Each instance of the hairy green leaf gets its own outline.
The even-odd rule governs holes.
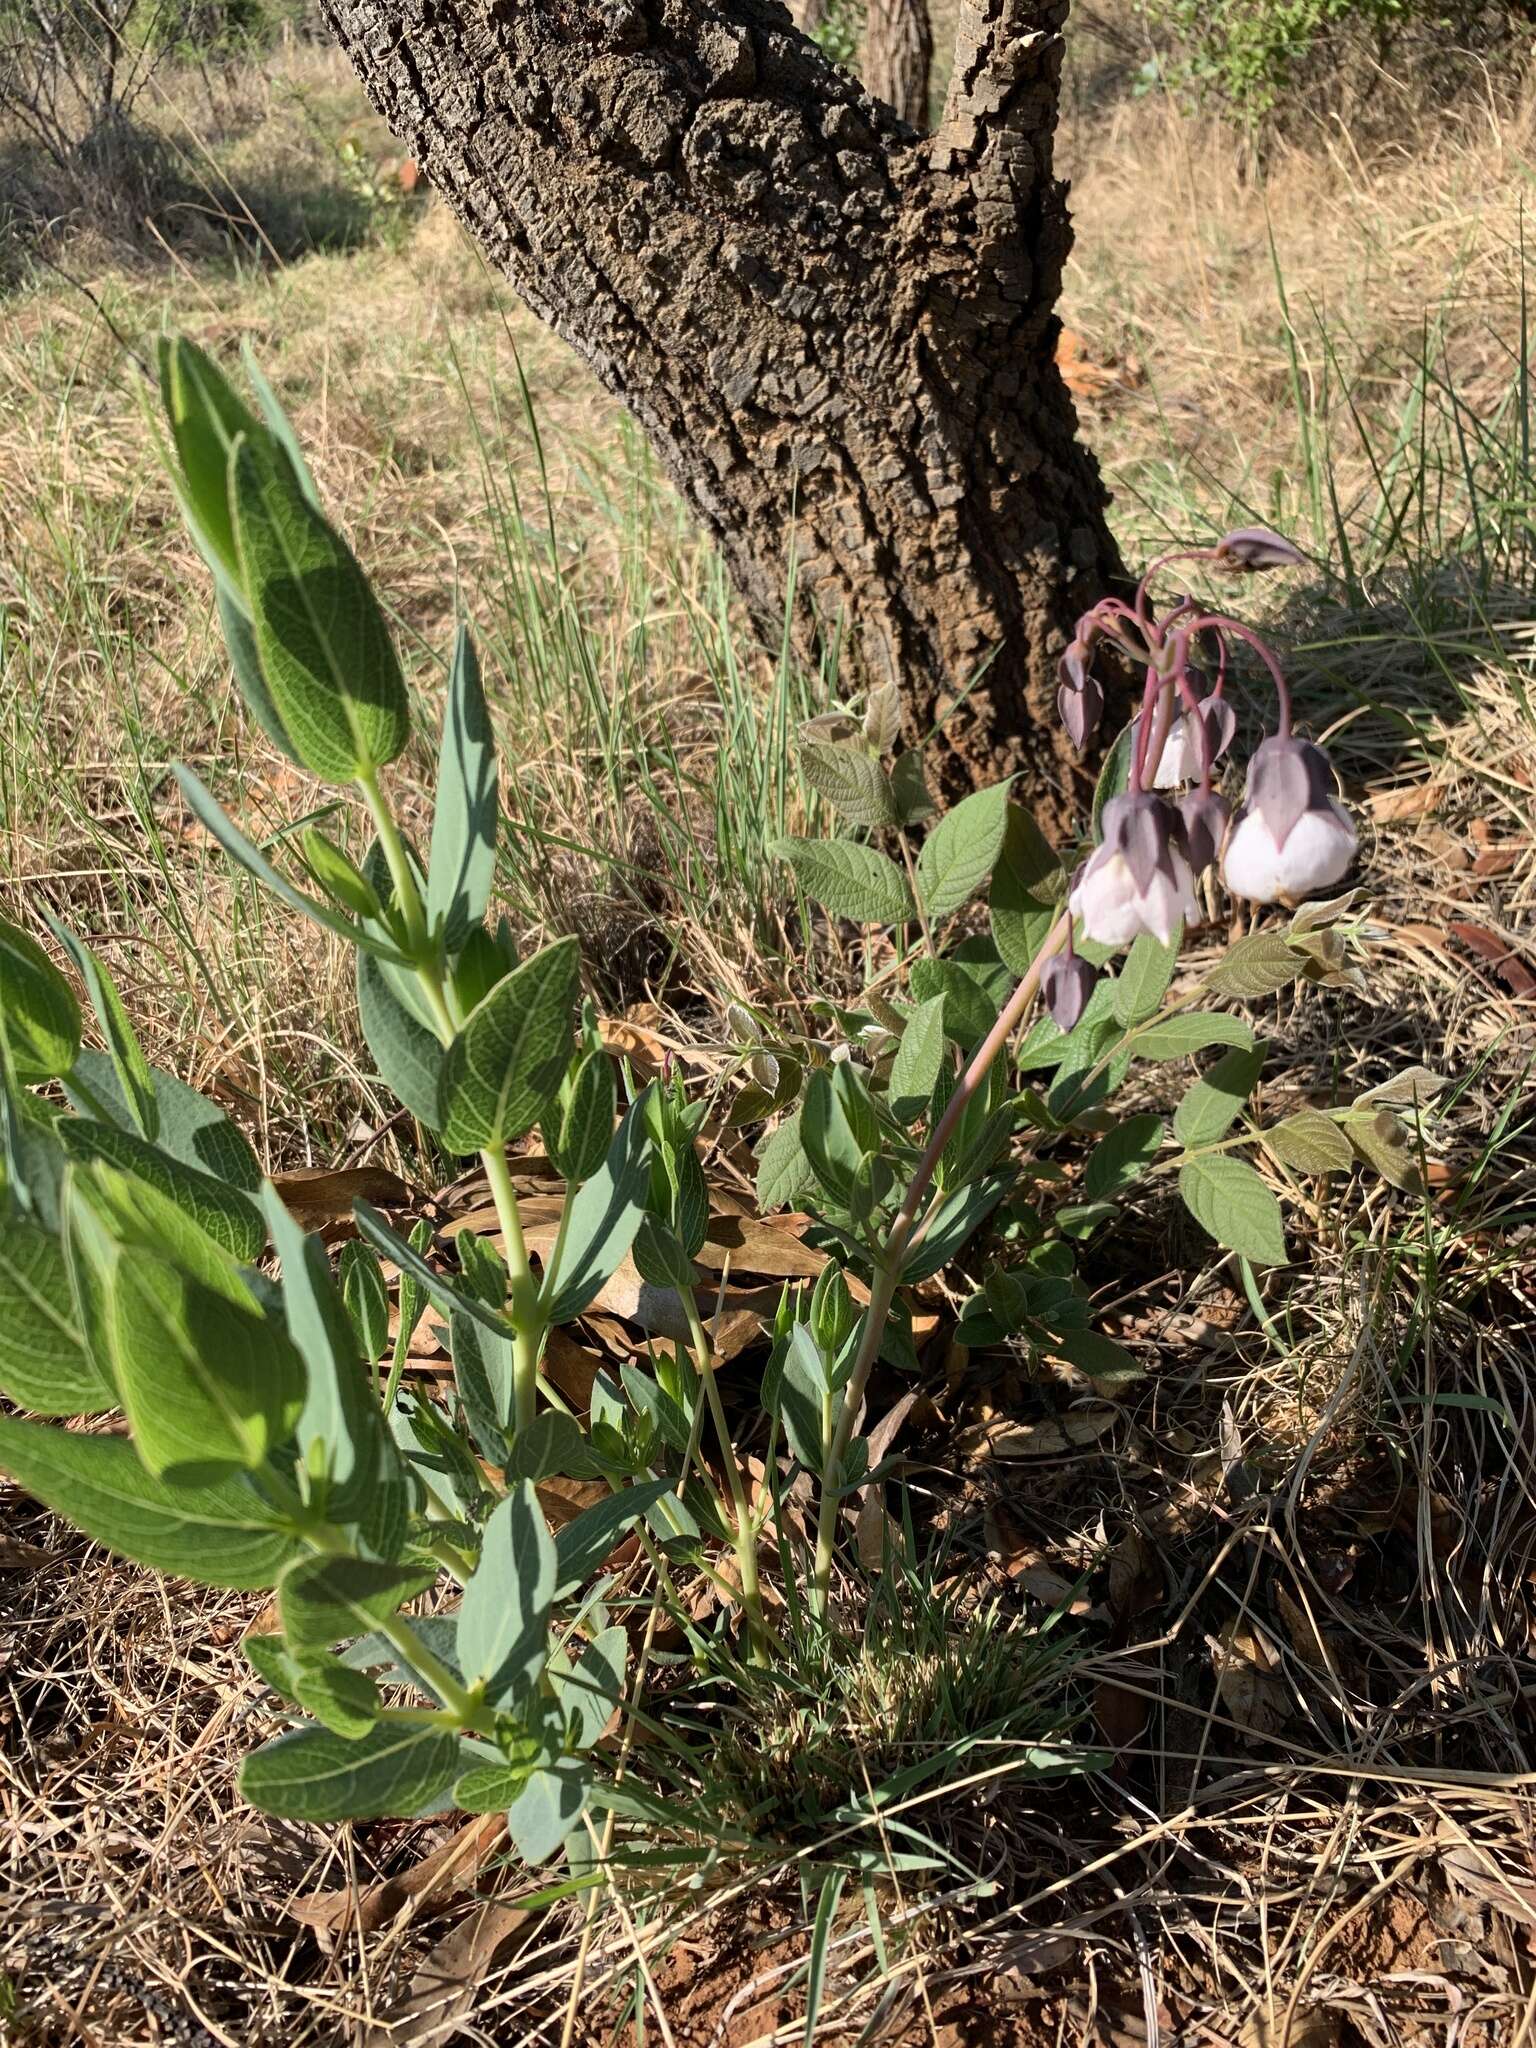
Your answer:
[[[1083,1191],[1089,1201],[1098,1201],[1118,1192],[1138,1179],[1162,1146],[1166,1126],[1160,1116],[1144,1114],[1129,1118],[1111,1128],[1101,1139],[1090,1156],[1084,1172]]]
[[[19,1083],[39,1082],[70,1073],[80,1046],[81,1019],[78,1005],[65,979],[36,939],[0,916],[0,1031],[7,1045],[12,1072]]]
[[[892,1114],[904,1125],[911,1125],[927,1110],[945,1053],[944,996],[940,993],[916,1005],[907,1020],[891,1066],[888,1083],[888,1099]]]
[[[1261,1043],[1250,1047],[1233,1047],[1221,1055],[1209,1070],[1188,1089],[1175,1114],[1173,1128],[1175,1137],[1188,1148],[1216,1143],[1227,1132],[1250,1094],[1262,1068],[1266,1049]]]
[[[1005,782],[973,793],[947,812],[927,836],[918,859],[918,888],[928,917],[935,923],[955,912],[990,877],[1002,851],[1008,824],[1010,783]]]
[[[1228,1155],[1217,1154],[1190,1159],[1179,1171],[1179,1191],[1190,1213],[1218,1243],[1263,1265],[1284,1264],[1287,1257],[1282,1216],[1276,1199],[1252,1167]]]
[[[0,1234],[0,1393],[38,1415],[95,1415],[118,1406],[117,1392],[84,1343],[72,1299],[64,1253],[58,1239],[20,1216],[11,1216]]]
[[[1201,1011],[1180,1012],[1139,1032],[1130,1050],[1138,1057],[1161,1061],[1200,1052],[1213,1044],[1247,1048],[1253,1045],[1252,1029],[1242,1018],[1223,1013]]]
[[[548,1529],[531,1480],[515,1481],[484,1527],[480,1560],[463,1594],[457,1638],[459,1658],[468,1683],[482,1685],[492,1706],[506,1707],[536,1686],[548,1655],[549,1620],[555,1592],[557,1566],[555,1542]]]
[[[862,923],[889,924],[912,916],[915,904],[905,876],[893,862],[872,848],[848,841],[784,837],[775,842],[769,851],[789,865],[806,894],[834,915]]]
[[[1284,1165],[1304,1173],[1325,1174],[1350,1170],[1354,1162],[1354,1154],[1347,1135],[1334,1118],[1319,1110],[1304,1108],[1260,1134],[1264,1148]]]
[[[268,1589],[304,1548],[241,1475],[213,1485],[184,1485],[152,1477],[125,1438],[78,1434],[44,1424],[0,1416],[0,1467],[22,1488],[110,1550],[138,1564],[210,1585],[241,1589]]]
[[[247,1757],[240,1772],[240,1791],[250,1805],[272,1816],[315,1822],[415,1814],[448,1789],[462,1769],[460,1738],[449,1729],[383,1718],[357,1740],[309,1725],[285,1733]]]
[[[580,950],[574,937],[551,945],[508,975],[472,1011],[444,1057],[440,1093],[440,1125],[446,1146],[461,1154],[514,1140],[527,1132],[547,1110],[570,1058]]]
[[[805,779],[848,823],[871,828],[886,827],[897,823],[897,804],[884,768],[859,742],[839,743],[801,737],[796,745]]]
[[[630,1109],[618,1131],[609,1139],[604,1165],[583,1184],[573,1200],[559,1263],[548,1268],[541,1290],[544,1314],[551,1323],[567,1322],[586,1308],[613,1274],[634,1241],[644,1215],[651,1174],[651,1146],[643,1095]]]
[[[493,882],[499,821],[498,769],[495,740],[484,693],[477,655],[466,625],[459,624],[449,677],[431,846],[426,906],[430,925],[442,931],[448,952],[456,953],[484,916]]]

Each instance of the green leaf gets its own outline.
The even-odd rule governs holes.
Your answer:
[[[919,1244],[908,1254],[902,1265],[901,1279],[904,1284],[914,1284],[933,1275],[949,1262],[992,1212],[1012,1182],[1012,1174],[1005,1172],[987,1176],[949,1195],[938,1210]]]
[[[6,1042],[15,1079],[22,1083],[35,1083],[70,1073],[80,1046],[81,1019],[79,1009],[66,981],[37,940],[0,916],[0,1031]]]
[[[1114,1014],[1122,1026],[1131,1027],[1154,1015],[1165,999],[1178,957],[1183,932],[1180,926],[1167,946],[1150,933],[1143,933],[1136,938],[1114,983]]]
[[[617,1097],[613,1062],[605,1048],[593,1047],[578,1055],[562,1080],[556,1102],[541,1126],[545,1149],[558,1176],[578,1186],[600,1171],[613,1137]]]
[[[353,945],[404,967],[411,964],[394,943],[295,888],[238,829],[194,772],[179,762],[171,770],[192,813],[232,858],[281,901]]]
[[[922,1002],[941,995],[944,999],[943,1020],[945,1036],[967,1051],[975,1049],[998,1021],[998,1005],[979,977],[953,959],[921,959],[914,963],[910,977],[911,994]]]
[[[526,1865],[537,1866],[552,1857],[578,1823],[591,1789],[591,1768],[578,1758],[562,1757],[534,1769],[523,1788],[507,1810],[507,1831]]]
[[[247,1803],[272,1816],[317,1822],[416,1814],[449,1788],[462,1769],[460,1738],[450,1729],[383,1718],[357,1740],[309,1725],[287,1732],[251,1754],[243,1764],[238,1783]]]
[[[1088,1159],[1083,1178],[1083,1191],[1089,1201],[1099,1201],[1130,1185],[1138,1178],[1160,1149],[1165,1135],[1165,1124],[1160,1116],[1144,1114],[1125,1119],[1104,1135]]]
[[[560,1598],[580,1587],[604,1562],[624,1533],[675,1487],[672,1480],[664,1478],[628,1486],[582,1512],[558,1531],[555,1538],[557,1565],[554,1598]]]
[[[1063,1331],[1051,1337],[1050,1348],[1065,1358],[1091,1379],[1099,1391],[1110,1393],[1145,1376],[1145,1368],[1128,1349],[1102,1333],[1086,1329]]]
[[[365,1735],[378,1721],[383,1707],[375,1682],[364,1673],[353,1670],[331,1658],[298,1664],[295,1669],[293,1695],[295,1702],[338,1736],[354,1741]]]
[[[473,928],[480,924],[489,901],[494,874],[499,817],[498,768],[495,740],[486,702],[477,655],[466,625],[458,627],[451,666],[440,754],[426,903],[429,925],[442,931],[448,953],[457,953]]]
[[[172,484],[194,542],[216,575],[243,589],[243,580],[234,537],[230,504],[230,458],[240,435],[258,436],[259,425],[210,356],[182,336],[163,336],[157,346],[160,391],[180,469],[172,472]]]
[[[1060,860],[1029,813],[1015,802],[1008,806],[1003,844],[993,874],[989,898],[991,929],[1000,956],[1017,978],[1028,972],[1054,921],[1062,880]]]
[[[70,1158],[78,1162],[101,1161],[155,1190],[235,1260],[248,1264],[258,1259],[266,1240],[259,1211],[250,1197],[209,1174],[185,1165],[157,1145],[150,1145],[135,1133],[84,1116],[60,1121],[57,1132]]]
[[[1369,1115],[1353,1114],[1347,1120],[1344,1127],[1354,1150],[1392,1186],[1409,1191],[1419,1191],[1422,1184],[1420,1161],[1410,1130],[1390,1109],[1382,1108]]]
[[[140,1458],[152,1473],[204,1478],[232,1465],[258,1469],[292,1428],[303,1404],[303,1368],[280,1326],[173,1264],[135,1245],[114,1247],[99,1275],[116,1383]]]
[[[22,1488],[110,1550],[138,1564],[214,1586],[253,1590],[270,1589],[289,1562],[304,1554],[305,1545],[277,1523],[279,1518],[241,1476],[212,1485],[181,1485],[152,1477],[125,1438],[79,1434],[43,1424],[0,1417],[0,1467]]]
[[[358,1349],[354,1327],[334,1288],[323,1242],[305,1234],[270,1185],[263,1192],[264,1209],[282,1268],[282,1303],[289,1337],[305,1364],[305,1398],[295,1429],[299,1452],[312,1473],[322,1470],[326,1478],[325,1511],[333,1520],[360,1527],[369,1546],[385,1557],[395,1554],[404,1538],[407,1509],[407,1480],[398,1450],[391,1438]]]
[[[1250,1048],[1254,1042],[1251,1028],[1242,1018],[1224,1013],[1191,1011],[1178,1014],[1141,1031],[1128,1049],[1138,1057],[1160,1061],[1186,1056],[1216,1045]]]
[[[318,490],[294,429],[273,388],[259,365],[249,340],[246,336],[241,343],[242,367],[255,394],[265,423],[286,456],[308,502],[318,510],[323,510]]]
[[[541,1291],[541,1311],[550,1323],[565,1323],[586,1308],[613,1274],[632,1245],[645,1213],[651,1170],[651,1146],[643,1096],[633,1104],[609,1142],[604,1166],[583,1184],[574,1198],[559,1262],[547,1270]]]
[[[854,825],[878,829],[896,824],[899,810],[884,768],[859,742],[841,743],[802,738],[796,746],[806,782],[829,802],[838,815]]]
[[[1350,1170],[1354,1162],[1354,1153],[1347,1135],[1334,1118],[1319,1110],[1303,1109],[1261,1133],[1261,1143],[1283,1165],[1304,1173],[1323,1174]]]
[[[339,1275],[343,1298],[356,1336],[362,1359],[370,1364],[382,1357],[388,1342],[389,1306],[387,1286],[376,1252],[360,1240],[351,1240],[343,1246],[339,1263]]]
[[[149,1069],[155,1095],[158,1151],[241,1192],[257,1193],[262,1185],[262,1173],[245,1138],[220,1106],[163,1069]],[[87,1116],[103,1110],[121,1130],[134,1130],[134,1117],[122,1094],[120,1081],[112,1062],[101,1054],[83,1049],[65,1085],[78,1112]],[[75,1091],[77,1082],[89,1087],[91,1108]]]
[[[973,793],[947,812],[926,837],[918,860],[918,889],[930,921],[937,922],[958,910],[992,873],[1003,847],[1008,824],[1010,784],[1006,782]]]
[[[126,1015],[116,984],[102,963],[60,920],[47,913],[50,926],[80,972],[107,1045],[121,1093],[140,1136],[153,1143],[158,1129],[158,1108],[152,1074],[141,1046]]]
[[[427,1262],[423,1255],[365,1201],[354,1202],[353,1215],[361,1234],[406,1275],[412,1278],[444,1314],[463,1311],[500,1338],[508,1336],[510,1329],[504,1316],[466,1289],[461,1289]]]
[[[493,1465],[505,1467],[509,1454],[507,1435],[514,1404],[514,1344],[509,1332],[493,1333],[460,1309],[450,1315],[449,1342],[456,1384],[470,1430],[483,1457]]]
[[[1258,931],[1233,943],[1213,969],[1204,978],[1204,985],[1216,994],[1246,998],[1260,997],[1296,980],[1306,963],[1278,931]]]
[[[909,825],[934,815],[936,807],[928,792],[923,771],[921,751],[909,749],[896,757],[889,770],[890,786],[899,824]]]
[[[1266,1048],[1261,1043],[1250,1048],[1234,1047],[1225,1052],[1187,1092],[1176,1111],[1173,1124],[1174,1135],[1185,1147],[1194,1148],[1215,1143],[1228,1131],[1251,1092],[1263,1064]]]
[[[403,1603],[429,1589],[437,1579],[436,1567],[411,1567],[387,1561],[332,1555],[306,1556],[284,1573],[278,1589],[278,1604],[288,1648],[297,1659],[323,1651],[348,1638],[367,1634],[395,1615]]]
[[[460,1811],[476,1814],[507,1810],[523,1792],[536,1765],[537,1749],[523,1761],[504,1760],[476,1764],[460,1776],[454,1786],[453,1803]]]
[[[944,997],[941,993],[918,1004],[909,1015],[890,1070],[887,1093],[890,1109],[900,1123],[910,1126],[926,1111],[936,1085],[945,1050]]]
[[[848,841],[785,837],[774,842],[769,852],[788,863],[805,893],[833,914],[862,923],[889,924],[912,916],[915,907],[908,882],[898,866],[874,849]]]
[[[562,1657],[550,1663],[550,1680],[558,1703],[572,1725],[570,1746],[579,1751],[588,1750],[600,1739],[620,1699],[628,1651],[628,1634],[621,1625],[613,1625],[596,1635],[573,1667]]]
[[[546,1111],[570,1058],[579,966],[579,946],[573,937],[549,946],[504,978],[470,1014],[444,1057],[440,1095],[440,1126],[447,1149],[464,1154],[524,1136]]]
[[[573,1477],[594,1476],[599,1469],[590,1454],[580,1424],[570,1415],[552,1410],[542,1413],[516,1435],[505,1470],[507,1479],[523,1479],[535,1482],[554,1476]]]
[[[800,1116],[800,1138],[819,1184],[839,1203],[846,1205],[863,1157],[880,1149],[880,1126],[864,1081],[851,1062],[843,1061],[813,1071]]]
[[[0,1233],[0,1392],[22,1407],[41,1415],[96,1415],[118,1406],[117,1392],[85,1346],[73,1306],[64,1252],[57,1239],[20,1216],[11,1216]]]
[[[1285,1264],[1287,1256],[1280,1206],[1253,1167],[1230,1156],[1220,1154],[1193,1158],[1180,1167],[1179,1192],[1191,1214],[1218,1243],[1262,1265]]]
[[[280,719],[266,683],[251,622],[223,576],[216,580],[215,604],[236,684],[245,705],[269,740],[295,764],[304,767]]]
[[[355,956],[359,1025],[382,1082],[418,1122],[434,1132],[438,1127],[444,1048],[436,1032],[418,1019],[399,999],[382,964],[369,953],[361,951]]]
[[[549,1620],[555,1593],[557,1565],[555,1543],[548,1529],[532,1482],[525,1478],[514,1483],[485,1526],[479,1563],[463,1594],[457,1637],[458,1655],[468,1684],[483,1686],[489,1704],[502,1709],[532,1690],[541,1676],[549,1651]]]
[[[815,1185],[815,1171],[802,1143],[800,1132],[801,1112],[798,1108],[765,1139],[758,1155],[756,1190],[758,1208],[765,1214],[786,1207],[796,1207]]]
[[[231,490],[235,539],[261,667],[276,713],[303,763],[322,779],[342,784],[371,773],[400,754],[409,735],[409,714],[404,680],[380,607],[350,548],[309,501],[289,461],[268,435],[241,437],[232,451]]]

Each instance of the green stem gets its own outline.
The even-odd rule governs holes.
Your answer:
[[[1056,921],[991,1031],[978,1049],[928,1140],[874,1269],[872,1291],[853,1368],[843,1394],[841,1408],[822,1481],[813,1582],[813,1611],[824,1624],[827,1618],[838,1506],[837,1477],[845,1461],[906,1257],[922,1239],[933,1211],[918,1225],[918,1211],[932,1183],[941,1158],[968,1105],[1034,1000],[1045,964],[1066,942],[1071,916],[1064,912]]]
[[[742,1582],[742,1603],[748,1622],[752,1662],[767,1662],[767,1635],[758,1568],[756,1531],[718,1386],[713,1344],[704,1328],[693,1289],[685,1286],[679,1290],[687,1318],[696,1362],[720,1444],[730,1490],[736,1526],[736,1551]]]
[[[486,1148],[481,1154],[502,1234],[509,1285],[509,1312],[514,1328],[513,1385],[515,1431],[519,1433],[533,1422],[537,1410],[538,1368],[544,1327],[537,1282],[533,1274],[522,1229],[520,1212],[504,1145]]]

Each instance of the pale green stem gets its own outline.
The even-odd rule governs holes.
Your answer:
[[[835,1532],[840,1501],[837,1486],[908,1252],[922,1239],[928,1222],[917,1228],[918,1211],[932,1183],[943,1154],[968,1105],[1034,1000],[1045,964],[1064,945],[1070,926],[1069,914],[1060,915],[991,1031],[978,1049],[930,1137],[875,1266],[872,1289],[855,1361],[847,1384],[822,1481],[813,1583],[813,1610],[824,1623],[828,1612]]]
[[[767,1635],[758,1569],[756,1531],[718,1386],[713,1345],[703,1326],[692,1287],[684,1287],[679,1290],[687,1318],[697,1366],[719,1440],[732,1500],[736,1526],[736,1550],[742,1583],[741,1601],[747,1617],[753,1662],[765,1662]]]

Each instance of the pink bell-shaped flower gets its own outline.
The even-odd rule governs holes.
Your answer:
[[[1069,905],[1087,939],[1112,947],[1126,946],[1145,931],[1167,945],[1180,921],[1199,922],[1191,870],[1180,843],[1181,829],[1178,817],[1163,799],[1144,793],[1133,793],[1112,798],[1103,809],[1103,843],[1094,851],[1072,892]]]
[[[1260,904],[1301,897],[1341,880],[1356,854],[1357,836],[1352,819],[1334,795],[1334,775],[1326,754],[1312,743],[1278,736],[1262,742],[1249,764],[1245,803],[1228,838],[1222,865],[1223,878],[1231,894]]]

